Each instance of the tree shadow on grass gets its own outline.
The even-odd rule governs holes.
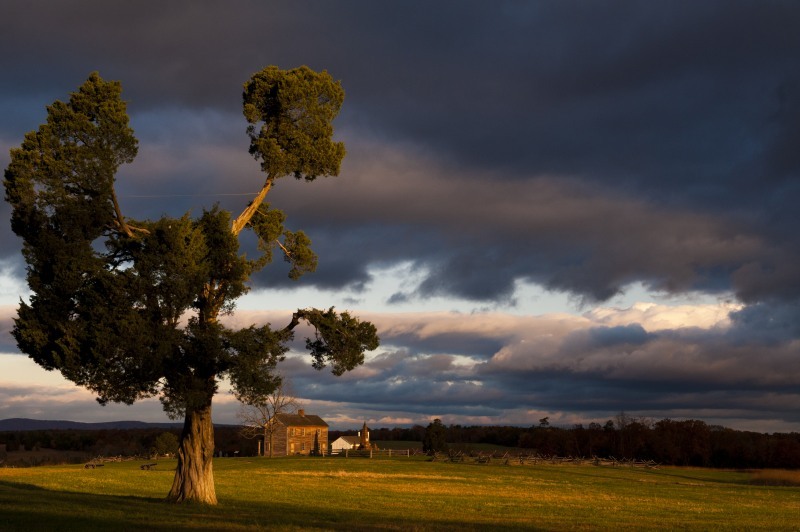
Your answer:
[[[85,531],[123,531],[242,530],[346,530],[351,531],[384,530],[462,530],[536,530],[533,524],[506,525],[489,521],[465,521],[458,515],[458,509],[441,509],[441,515],[433,520],[388,517],[379,507],[359,510],[347,509],[324,509],[299,501],[295,504],[263,502],[223,501],[217,506],[197,504],[172,504],[161,499],[131,496],[92,494],[52,490],[25,483],[0,481],[0,522],[4,531],[20,531],[29,532],[38,530]]]
[[[11,531],[52,530],[110,531],[141,530],[179,530],[191,528],[182,526],[179,519],[184,509],[177,508],[176,518],[163,519],[169,512],[158,508],[165,505],[160,499],[142,497],[90,494],[46,489],[35,485],[8,481],[0,481],[0,520],[3,524],[2,529]]]

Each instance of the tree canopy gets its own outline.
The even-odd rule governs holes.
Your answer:
[[[422,443],[423,451],[428,453],[437,452],[443,452],[448,450],[448,445],[446,439],[446,429],[441,420],[437,418],[426,427]]]
[[[275,180],[287,176],[312,181],[322,175],[337,175],[345,151],[342,143],[332,141],[332,121],[343,103],[344,90],[329,74],[302,67],[288,71],[269,66],[254,75],[244,86],[243,101],[251,152],[267,176],[260,192],[237,218],[213,205],[196,218],[187,213],[180,217],[165,216],[156,220],[134,220],[123,215],[114,187],[117,168],[134,160],[139,145],[131,129],[120,82],[105,81],[96,72],[65,102],[57,101],[47,107],[47,122],[26,135],[20,147],[11,150],[11,161],[3,176],[7,200],[12,206],[12,230],[23,239],[23,254],[28,266],[27,279],[32,292],[29,302],[21,301],[13,332],[20,349],[47,370],[58,370],[68,379],[93,391],[102,405],[108,401],[128,403],[157,395],[171,417],[186,416],[172,499],[216,502],[210,458],[213,454],[212,399],[222,378],[228,377],[238,397],[252,402],[269,395],[281,382],[274,369],[285,356],[297,325],[303,320],[311,325],[315,335],[305,341],[317,370],[329,366],[337,376],[363,363],[365,351],[377,348],[379,342],[374,325],[331,309],[299,308],[282,328],[267,324],[235,330],[220,324],[219,315],[232,311],[237,298],[247,292],[250,276],[271,262],[276,248],[291,265],[289,276],[294,280],[316,269],[317,259],[304,232],[285,229],[285,214],[263,202]],[[246,228],[258,237],[260,255],[250,259],[239,250],[239,233]]]

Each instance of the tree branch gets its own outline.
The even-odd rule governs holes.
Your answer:
[[[128,237],[132,238],[133,236],[132,231],[126,223],[122,214],[116,194],[114,189],[112,186],[111,193],[112,197],[112,201],[114,206],[117,218],[117,223],[120,228]]]
[[[288,325],[284,327],[283,332],[287,333],[290,332],[299,325],[301,319],[308,319],[309,311],[305,309],[300,309],[292,314],[292,319]]]
[[[232,233],[237,236],[255,214],[260,206],[263,202],[267,194],[271,188],[274,181],[274,177],[269,177],[262,188],[253,200],[233,222],[232,225]]]
[[[288,258],[291,259],[292,255],[292,254],[280,241],[276,239],[275,241],[276,243],[281,249]]]
[[[117,224],[119,228],[124,234],[130,238],[134,237],[133,231],[136,231],[145,234],[151,234],[147,229],[131,226],[125,222],[114,188],[112,186],[111,191],[112,200],[117,218]]]
[[[282,332],[288,333],[289,332],[293,331],[294,328],[298,325],[299,325],[300,319],[299,312],[295,312],[292,316],[292,319],[290,323],[285,327],[284,328]]]

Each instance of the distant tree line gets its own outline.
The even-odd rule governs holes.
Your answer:
[[[84,452],[91,456],[146,456],[155,450],[163,454],[168,448],[167,442],[174,441],[164,435],[171,434],[177,438],[181,433],[180,429],[147,428],[145,429],[106,429],[100,430],[62,429],[0,432],[0,444],[5,444],[7,452],[40,450],[75,451]],[[222,454],[226,456],[254,456],[258,450],[254,441],[242,437],[239,433],[239,427],[231,426],[218,426],[215,430],[215,454]]]
[[[696,420],[679,421],[667,419],[655,422],[622,414],[604,423],[577,424],[571,427],[551,426],[547,417],[532,427],[446,425],[434,422],[427,426],[370,429],[370,441],[398,441],[419,442],[435,449],[442,449],[442,439],[450,449],[466,449],[475,444],[493,444],[542,455],[631,458],[654,461],[667,465],[731,468],[771,468],[800,469],[800,432],[767,434],[730,429]],[[46,449],[69,451],[82,451],[94,456],[146,455],[157,447],[159,438],[165,431],[179,435],[179,429],[147,429],[101,430],[44,430],[0,432],[0,444],[5,444],[7,451]],[[257,452],[256,440],[243,438],[236,426],[220,426],[215,429],[215,454],[229,456],[255,456]],[[329,431],[329,441],[356,431]]]
[[[654,422],[645,418],[630,417],[623,413],[604,423],[578,424],[568,428],[551,426],[547,417],[532,427],[439,425],[434,422],[427,427],[418,425],[408,428],[386,428],[372,429],[370,436],[372,441],[407,441],[438,442],[438,432],[443,430],[448,447],[452,449],[467,448],[471,444],[492,444],[514,448],[542,455],[631,458],[654,461],[667,465],[694,466],[724,468],[777,468],[800,469],[800,432],[767,434],[730,429],[696,420],[679,421],[668,419]],[[426,431],[434,431],[426,441]]]

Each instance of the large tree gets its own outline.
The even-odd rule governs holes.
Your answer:
[[[20,349],[47,370],[58,370],[68,379],[93,391],[102,405],[110,401],[130,404],[142,398],[158,396],[168,414],[186,419],[179,446],[177,470],[168,500],[216,503],[212,464],[213,450],[212,399],[222,378],[228,377],[236,394],[254,401],[271,393],[280,382],[274,368],[284,357],[296,327],[306,321],[315,331],[306,341],[315,369],[330,365],[337,376],[363,362],[364,352],[379,346],[375,327],[344,312],[313,308],[297,309],[282,328],[265,325],[233,330],[218,321],[221,314],[232,311],[236,299],[247,291],[250,275],[270,263],[275,250],[291,264],[289,275],[293,280],[315,269],[317,260],[305,233],[284,228],[285,214],[263,202],[276,180],[288,176],[313,182],[319,176],[337,176],[344,153],[343,143],[334,142],[332,122],[343,101],[343,89],[327,72],[317,73],[304,66],[288,71],[269,66],[253,75],[243,88],[244,115],[249,125],[250,150],[267,176],[260,191],[237,218],[214,206],[195,218],[189,215],[137,221],[124,216],[113,186],[119,165],[132,162],[139,147],[130,125],[119,82],[104,81],[96,72],[65,102],[57,101],[47,107],[47,122],[26,135],[20,147],[11,150],[11,161],[5,172],[6,199],[12,204],[12,230],[22,238],[31,300],[21,301],[13,333]],[[249,258],[240,251],[239,234],[251,230],[259,242],[259,255]]]

